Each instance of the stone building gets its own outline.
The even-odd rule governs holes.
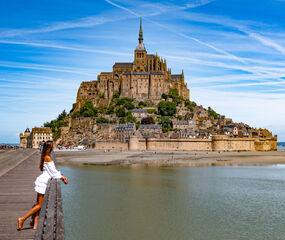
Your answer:
[[[188,121],[174,120],[172,122],[174,130],[175,129],[186,129],[190,126],[189,125]]]
[[[116,128],[116,137],[119,141],[124,142],[128,141],[130,138],[130,136],[134,135],[136,128],[136,127],[134,123],[128,123],[126,124],[119,124]]]
[[[162,131],[162,125],[160,124],[141,124],[138,130],[143,138],[157,138],[161,137]]]
[[[20,140],[20,147],[23,148],[31,148],[31,135],[30,130],[31,129],[27,128],[24,133],[25,134],[21,133],[19,134]]]
[[[39,148],[40,144],[41,144],[49,140],[53,140],[52,137],[52,130],[48,127],[34,127],[32,130],[32,132],[30,132],[29,128],[26,129],[24,134],[22,133],[20,133],[20,147],[25,148]]]
[[[146,109],[133,109],[131,112],[132,115],[138,120],[140,120],[149,116],[150,114],[149,115]]]
[[[97,76],[97,80],[86,82],[82,82],[78,90],[75,111],[78,111],[85,102],[90,101],[95,105],[105,106],[109,104],[115,92],[119,92],[120,97],[129,97],[134,98],[137,102],[141,101],[150,102],[156,104],[161,100],[161,96],[163,93],[168,94],[170,88],[174,88],[178,90],[179,95],[184,99],[189,99],[189,89],[187,89],[187,85],[184,81],[184,73],[178,74],[172,74],[170,69],[167,66],[166,60],[161,58],[156,54],[148,54],[143,41],[142,20],[140,19],[139,41],[134,53],[134,62],[116,62],[113,66],[113,72],[101,72],[101,74]]]

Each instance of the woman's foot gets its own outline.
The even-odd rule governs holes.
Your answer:
[[[23,226],[23,222],[22,218],[19,217],[17,220],[18,224],[18,228],[17,229],[18,231],[22,230]]]
[[[35,223],[33,227],[33,230],[36,230],[37,228],[37,223]]]

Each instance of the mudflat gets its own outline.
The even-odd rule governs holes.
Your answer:
[[[285,164],[285,151],[257,152],[205,152],[183,151],[109,151],[95,150],[76,151],[55,151],[58,163],[66,165],[71,164],[96,165],[101,166],[111,165],[132,166],[207,166],[255,166],[266,165]]]

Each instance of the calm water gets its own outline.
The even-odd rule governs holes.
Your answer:
[[[67,240],[119,239],[144,240],[193,240],[235,240],[248,239],[252,240],[285,239],[285,166],[280,165],[273,167],[208,167],[192,168],[188,167],[172,168],[130,168],[108,167],[73,167],[61,166],[60,170],[69,178],[69,185],[62,186],[63,191],[64,217]]]

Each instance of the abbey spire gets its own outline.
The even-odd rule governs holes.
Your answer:
[[[143,38],[142,23],[142,16],[140,16],[140,26],[139,35],[139,39],[138,37],[139,42],[135,50],[138,51],[144,51],[146,50],[143,42]]]
[[[139,36],[138,41],[139,39],[139,43],[143,43],[143,38],[142,23],[142,16],[140,16],[140,25]]]

